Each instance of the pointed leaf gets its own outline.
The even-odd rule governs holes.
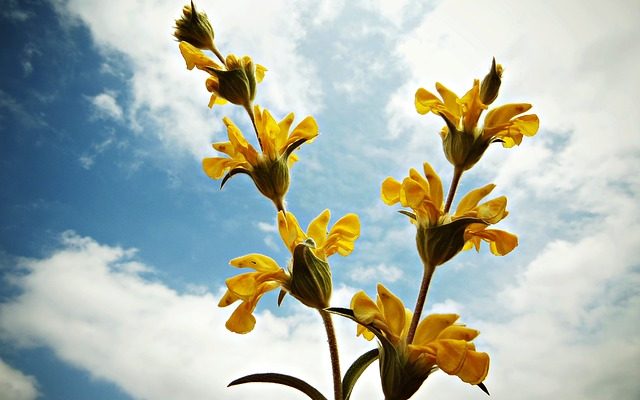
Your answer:
[[[229,179],[233,176],[239,173],[243,173],[249,175],[252,179],[253,181],[253,176],[246,169],[242,168],[235,168],[230,171],[230,172],[226,174],[221,183],[220,188],[221,190],[227,181]]]
[[[490,396],[490,394],[487,387],[482,382],[476,385],[484,392],[488,395]]]
[[[357,381],[369,365],[379,357],[379,349],[372,349],[359,357],[348,369],[344,376],[342,386],[343,400],[349,400],[352,391]]]
[[[241,384],[254,382],[275,383],[291,387],[297,389],[307,395],[311,400],[328,400],[317,389],[300,379],[288,375],[276,373],[261,373],[259,374],[252,374],[232,381],[228,386],[233,386]]]

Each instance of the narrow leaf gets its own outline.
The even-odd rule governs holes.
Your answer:
[[[294,388],[304,393],[312,400],[328,400],[319,391],[309,384],[302,380],[288,375],[276,373],[262,373],[258,374],[252,374],[232,381],[228,386],[233,386],[241,384],[254,382],[275,383],[280,384]]]
[[[482,382],[477,385],[483,392],[484,392],[488,395],[490,395],[490,394],[487,387]]]
[[[369,365],[379,357],[379,349],[372,349],[362,355],[352,364],[344,375],[342,387],[343,396],[343,400],[349,400],[352,391],[357,381]]]

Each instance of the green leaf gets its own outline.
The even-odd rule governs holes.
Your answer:
[[[378,358],[379,354],[379,349],[372,349],[359,357],[348,369],[344,376],[342,386],[343,400],[349,400],[352,391],[355,384],[362,374],[370,364]]]
[[[258,374],[252,374],[232,381],[228,386],[233,386],[241,384],[254,382],[275,383],[285,385],[297,389],[307,395],[311,400],[328,400],[319,391],[309,384],[302,380],[288,375],[276,373],[262,373]]]

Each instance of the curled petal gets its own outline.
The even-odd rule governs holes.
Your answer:
[[[203,69],[207,67],[211,67],[217,69],[221,69],[221,67],[210,58],[206,56],[203,52],[187,42],[181,41],[179,44],[179,48],[182,55],[186,63],[188,69],[190,70],[196,67],[200,69]]]
[[[381,188],[381,197],[384,203],[388,205],[392,205],[400,201],[401,183],[391,177],[387,177],[383,182]]]
[[[437,338],[440,339],[449,339],[464,340],[468,342],[475,338],[480,334],[477,330],[460,325],[450,325],[440,332]]]
[[[330,218],[330,211],[326,208],[322,213],[315,218],[309,225],[307,229],[307,235],[313,239],[316,245],[316,248],[320,248],[324,245],[327,238],[327,229]]]
[[[252,313],[255,307],[256,306],[248,302],[242,302],[234,311],[230,317],[225,324],[226,328],[230,331],[241,334],[245,334],[253,330],[256,324],[256,320]]]
[[[390,331],[395,337],[399,338],[402,334],[405,324],[405,320],[406,314],[404,305],[401,300],[381,284],[378,284],[377,289],[378,293],[378,297],[382,306],[385,321]]]
[[[232,259],[230,262],[230,265],[240,268],[251,268],[259,272],[276,272],[282,270],[277,263],[271,258],[261,254],[254,253]]]
[[[481,188],[475,189],[466,194],[460,201],[457,207],[455,214],[457,217],[462,216],[471,211],[477,206],[480,200],[486,196],[495,188],[495,184],[489,184]]]
[[[356,320],[362,324],[367,325],[374,324],[374,322],[382,319],[382,316],[375,302],[363,291],[359,291],[352,298],[350,306],[354,313]]]
[[[438,82],[436,84],[436,88],[438,92],[441,96],[444,101],[444,105],[456,120],[460,118],[461,114],[461,111],[459,102],[460,100],[456,94]]]
[[[444,339],[435,341],[432,345],[436,351],[436,363],[445,373],[452,375],[457,375],[461,370],[467,355],[467,342],[463,340]]]
[[[457,374],[458,377],[465,382],[476,385],[484,381],[488,373],[490,361],[488,353],[479,352],[468,350],[464,362]]]
[[[491,128],[507,122],[514,117],[527,111],[532,107],[531,104],[521,103],[517,103],[515,104],[507,104],[491,109],[487,114],[484,121],[485,128]]]
[[[496,224],[508,215],[508,213],[506,210],[507,199],[504,195],[499,197],[491,200],[484,203],[477,207],[477,218],[481,219],[486,222],[490,224]]]
[[[305,233],[301,229],[295,216],[290,212],[285,213],[281,211],[278,214],[278,226],[280,235],[284,243],[290,250],[292,255],[296,245],[304,241],[306,237]]]
[[[425,162],[423,166],[424,173],[426,178],[429,183],[430,193],[431,200],[434,205],[441,205],[443,202],[443,192],[442,183],[438,175],[429,163]]]
[[[413,343],[420,345],[425,345],[436,339],[443,330],[454,323],[459,317],[457,314],[430,314],[420,322],[417,328]]]
[[[491,252],[497,256],[502,256],[507,254],[513,250],[518,244],[518,240],[517,236],[506,231],[495,229],[485,229],[469,233],[469,240],[473,242],[477,250],[479,246],[479,240],[483,240],[489,243]]]
[[[287,146],[301,139],[306,139],[306,141],[311,141],[318,135],[319,129],[317,123],[313,117],[309,116],[304,119],[294,128],[289,137],[287,141]]]

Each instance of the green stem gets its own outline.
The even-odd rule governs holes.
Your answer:
[[[455,166],[451,184],[447,198],[444,211],[445,214],[449,212],[458,186],[462,175],[464,171],[461,167],[456,167]]]
[[[329,347],[332,368],[335,400],[342,400],[342,388],[341,375],[339,361],[337,341],[333,324],[331,314],[323,310],[318,310],[321,316],[326,330]]]
[[[407,344],[412,344],[417,328],[426,300],[426,298],[431,279],[435,270],[435,267],[425,265],[424,270],[423,276],[420,289],[413,314],[409,330],[407,336]]]
[[[215,46],[214,44],[213,46],[209,48],[217,57],[220,61],[221,61],[222,65],[226,67],[226,62],[223,56]]]

